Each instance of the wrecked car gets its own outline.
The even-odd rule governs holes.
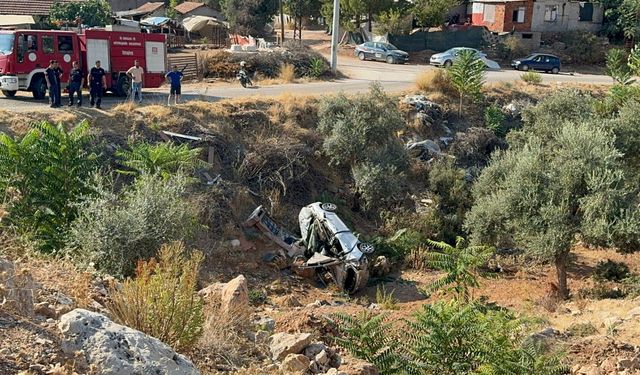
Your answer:
[[[304,262],[298,267],[302,269],[315,269],[319,274],[328,272],[332,280],[347,293],[354,293],[366,286],[369,277],[368,262],[366,255],[374,252],[374,246],[360,241],[338,216],[335,212],[337,208],[333,203],[316,202],[302,208],[298,218],[301,236],[297,237],[277,224],[267,214],[265,209],[261,206],[257,207],[245,223],[245,227],[255,227],[283,249],[290,261],[294,261],[304,257]]]

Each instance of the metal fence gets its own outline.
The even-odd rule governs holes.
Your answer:
[[[438,52],[444,51],[453,47],[463,47],[480,48],[483,43],[483,37],[484,27],[471,27],[467,29],[451,31],[419,32],[409,35],[388,35],[388,41],[397,47],[402,50],[412,52],[417,52],[425,50],[432,50]]]

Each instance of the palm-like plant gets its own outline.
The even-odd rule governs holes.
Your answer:
[[[484,83],[485,73],[485,65],[483,61],[479,59],[475,52],[471,50],[462,50],[452,66],[448,68],[448,74],[452,83],[459,95],[459,115],[461,115],[463,102],[465,96],[472,96],[476,97],[480,95],[482,87]]]
[[[606,59],[606,70],[607,74],[620,84],[625,85],[630,85],[636,81],[632,78],[632,73],[630,65],[629,65],[626,53],[623,49],[617,48],[613,48],[607,52]]]
[[[64,234],[68,225],[77,215],[76,203],[91,192],[86,182],[94,171],[96,155],[89,151],[91,139],[88,121],[83,121],[73,129],[67,130],[62,124],[54,125],[47,122],[38,123],[21,138],[12,138],[5,134],[0,134],[0,190],[6,194],[10,190],[14,198],[9,208],[10,212],[8,222],[33,237],[43,251],[52,252],[61,247],[64,241]]]
[[[425,254],[426,262],[429,267],[444,271],[446,275],[429,285],[427,289],[429,292],[442,289],[446,292],[453,292],[456,299],[461,299],[469,302],[472,298],[472,289],[479,287],[479,278],[487,276],[486,273],[481,272],[481,267],[485,265],[494,252],[494,248],[486,246],[471,246],[467,247],[467,242],[461,237],[457,237],[455,247],[443,242],[427,240],[428,245],[440,251],[437,252],[430,252]]]
[[[386,317],[381,314],[376,315],[368,311],[364,311],[356,317],[341,313],[337,313],[333,315],[334,320],[341,335],[334,338],[337,344],[351,353],[354,357],[363,359],[371,363],[377,367],[381,374],[389,375],[399,373],[401,366],[397,352],[400,342],[392,333],[393,329],[391,324],[386,322]]]
[[[166,178],[171,174],[181,170],[186,172],[190,172],[206,163],[198,158],[202,150],[199,148],[190,149],[188,145],[184,144],[179,145],[171,142],[154,144],[143,142],[140,143],[130,144],[130,150],[121,149],[116,152],[116,156],[120,159],[120,163],[128,169],[119,169],[118,172],[125,174],[137,175],[141,173],[159,174]]]

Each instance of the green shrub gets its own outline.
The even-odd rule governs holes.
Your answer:
[[[595,326],[589,322],[584,323],[574,323],[570,325],[567,329],[567,333],[571,336],[576,337],[584,337],[596,334],[598,332]]]
[[[542,75],[537,72],[530,71],[526,72],[521,75],[521,79],[525,82],[531,84],[538,84],[542,83]]]
[[[488,165],[492,153],[496,151],[507,147],[507,143],[495,134],[491,130],[479,127],[471,127],[465,132],[459,132],[450,147],[450,154],[455,157],[455,161],[457,166],[468,169],[480,169]]]
[[[407,154],[403,144],[396,136],[396,132],[404,127],[405,123],[396,101],[386,94],[379,84],[373,84],[368,94],[349,97],[342,94],[335,96],[326,97],[320,102],[318,131],[324,135],[323,148],[325,154],[329,156],[331,164],[347,168],[351,171],[356,187],[356,194],[361,196],[365,202],[365,208],[381,202],[392,202],[396,193],[402,188],[401,182],[402,172],[407,167]]]
[[[458,168],[452,160],[447,158],[436,161],[429,172],[428,177],[428,190],[434,194],[434,204],[430,205],[429,209],[424,220],[429,223],[429,233],[422,233],[426,236],[447,242],[454,242],[459,234],[463,232],[463,225],[466,213],[472,207],[471,184],[467,179],[466,172],[463,168]]]
[[[325,75],[328,71],[328,67],[325,61],[325,60],[318,58],[313,58],[310,60],[309,71],[309,76],[313,77],[314,78],[318,78]]]
[[[506,119],[506,115],[498,105],[492,104],[485,109],[484,115],[485,123],[485,127],[492,131],[497,137],[502,137],[506,134],[506,130],[504,126]]]
[[[395,289],[388,293],[384,285],[382,287],[378,286],[376,290],[376,304],[381,308],[387,310],[398,310],[398,300],[394,296]]]
[[[357,192],[363,199],[365,208],[370,209],[385,203],[391,203],[399,199],[398,195],[402,190],[401,182],[404,178],[404,174],[398,170],[396,166],[392,165],[376,164],[368,162],[363,162],[352,167],[352,174],[354,179]]]
[[[521,38],[513,36],[507,36],[503,41],[499,42],[496,46],[496,51],[499,57],[505,60],[511,60],[515,58],[519,58],[525,56],[529,53],[529,49],[523,42]]]
[[[161,244],[171,241],[189,239],[197,227],[198,208],[185,199],[187,184],[187,178],[180,174],[173,175],[166,179],[158,175],[143,174],[136,179],[135,183],[119,194],[114,193],[110,185],[101,180],[96,183],[97,196],[80,204],[78,218],[72,223],[69,235],[69,251],[78,263],[91,264],[97,269],[119,277],[132,275],[137,261],[155,256]]]
[[[603,64],[605,61],[605,50],[601,42],[595,34],[582,31],[568,31],[560,34],[560,40],[568,46],[564,52],[567,55],[568,59],[567,63],[581,64]]]
[[[376,254],[385,256],[393,262],[394,261],[402,260],[423,243],[426,239],[423,235],[415,230],[407,228],[397,230],[390,238],[379,237],[373,240],[376,250]]]
[[[135,279],[125,280],[121,288],[115,288],[111,290],[108,306],[110,312],[117,322],[146,333],[181,351],[191,348],[202,334],[204,317],[203,312],[203,303],[197,293],[198,272],[204,256],[199,252],[194,252],[187,258],[183,244],[176,242],[161,247],[158,253],[158,259],[152,258],[148,261],[140,261],[137,266]]]
[[[630,275],[629,267],[623,262],[618,262],[607,259],[607,261],[601,261],[596,265],[593,276],[597,280],[604,280],[608,281],[619,282],[626,278]]]
[[[166,178],[171,174],[179,171],[192,172],[199,166],[205,163],[198,158],[201,152],[200,148],[190,149],[189,145],[185,144],[178,145],[171,142],[153,144],[142,142],[129,145],[130,150],[121,149],[116,152],[116,155],[123,166],[127,168],[126,170],[119,170],[120,173],[138,175],[142,173],[153,174],[160,174]]]
[[[580,289],[579,295],[584,298],[589,298],[597,300],[606,299],[621,299],[626,297],[627,293],[624,288],[623,288],[618,285],[613,286],[609,283],[603,282],[597,282],[592,288],[584,289]]]
[[[55,125],[45,122],[37,123],[21,138],[12,138],[0,132],[0,194],[9,198],[6,209],[9,214],[3,221],[3,225],[12,225],[35,241],[40,250],[47,252],[57,252],[64,244],[64,240],[69,224],[75,219],[77,212],[76,204],[92,192],[87,183],[96,167],[96,156],[91,150],[91,139],[88,121],[84,121],[69,131],[61,124]]]
[[[623,287],[625,291],[626,297],[631,298],[635,298],[640,297],[640,276],[635,275],[623,280]]]

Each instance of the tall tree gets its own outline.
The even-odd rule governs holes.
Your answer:
[[[636,222],[640,219],[637,209],[633,208],[633,196],[625,189],[622,156],[615,146],[615,136],[606,130],[587,123],[577,123],[567,122],[558,127],[558,122],[554,120],[552,134],[525,134],[525,142],[495,155],[493,161],[482,173],[474,188],[475,204],[467,215],[466,226],[474,243],[491,243],[497,245],[517,246],[525,249],[531,257],[555,263],[557,274],[559,295],[564,298],[568,297],[567,268],[570,261],[570,251],[577,240],[600,246],[616,246],[625,251],[633,250],[639,234]]]
[[[76,2],[54,2],[50,10],[50,17],[53,23],[70,24],[75,24],[76,20],[80,19],[81,23],[90,26],[104,26],[108,24],[111,16],[111,7],[107,1],[103,0],[87,0]]]
[[[413,13],[417,20],[422,27],[439,27],[445,23],[448,12],[453,8],[460,4],[460,0],[417,0],[414,2]]]
[[[229,23],[232,30],[237,33],[245,35],[262,36],[265,34],[265,27],[271,21],[272,17],[278,13],[279,5],[278,0],[221,0],[221,5],[222,11]]]

